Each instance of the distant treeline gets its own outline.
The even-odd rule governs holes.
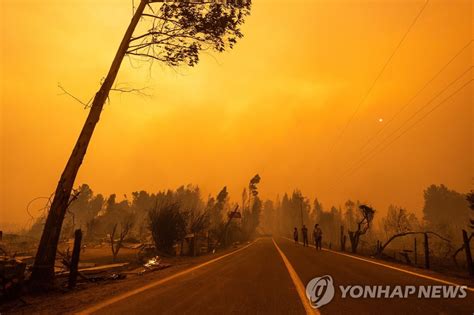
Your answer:
[[[116,227],[124,226],[131,227],[128,237],[137,241],[146,241],[151,239],[165,251],[170,251],[173,244],[182,240],[189,234],[201,234],[205,233],[207,237],[215,241],[227,242],[244,241],[254,237],[261,218],[262,202],[259,197],[257,186],[261,178],[257,175],[250,180],[248,187],[244,189],[241,203],[230,203],[227,188],[223,187],[216,195],[203,198],[199,187],[191,185],[182,186],[174,190],[169,190],[152,193],[144,191],[133,192],[131,200],[126,195],[124,200],[118,202],[116,194],[105,197],[101,194],[95,194],[87,184],[82,185],[73,193],[61,233],[61,238],[70,238],[73,234],[75,229],[82,228],[86,241],[95,241],[106,240]],[[28,233],[33,236],[39,237],[43,229],[45,220],[45,215],[36,220]],[[231,213],[236,219],[227,224]]]
[[[115,225],[131,221],[134,225],[129,236],[141,240],[153,235],[153,221],[162,220],[160,224],[176,226],[172,238],[180,239],[189,233],[205,231],[216,240],[221,237],[229,214],[238,206],[240,216],[230,225],[226,234],[230,241],[246,240],[258,234],[274,234],[289,235],[296,226],[299,230],[304,223],[310,230],[317,222],[322,229],[326,246],[339,244],[341,225],[347,231],[355,231],[362,217],[360,209],[361,202],[354,200],[347,200],[342,207],[325,207],[316,199],[312,201],[297,190],[276,200],[262,200],[259,196],[257,185],[261,178],[257,174],[242,192],[242,200],[231,203],[226,186],[214,196],[203,197],[198,186],[189,185],[170,190],[151,193],[144,191],[133,192],[130,200],[126,195],[124,200],[118,202],[115,194],[106,197],[101,194],[95,194],[87,184],[81,185],[77,190],[68,210],[62,232],[63,237],[71,237],[75,228],[82,228],[88,240],[105,238]],[[364,237],[360,247],[371,246],[378,240],[384,240],[395,234],[410,231],[433,230],[456,243],[460,242],[460,230],[469,228],[469,206],[466,195],[449,189],[443,185],[431,185],[424,192],[423,216],[419,217],[412,211],[396,205],[390,205],[385,216],[378,218]],[[33,225],[29,233],[40,236],[45,218],[39,218]],[[160,216],[166,212],[177,212],[178,216]],[[376,219],[380,213],[374,208]]]

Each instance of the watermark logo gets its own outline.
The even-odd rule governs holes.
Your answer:
[[[324,275],[326,276],[318,277],[313,279],[307,284],[306,289],[306,295],[310,302],[312,307],[316,309],[321,307],[329,303],[334,298],[335,290],[332,277],[328,275]]]
[[[397,285],[393,286],[389,285],[340,285],[338,286],[341,299],[357,299],[361,298],[366,299],[395,299],[393,298],[404,299],[412,297],[431,299],[437,299],[441,298],[448,299],[459,299],[466,298],[468,286],[459,285],[423,285],[419,286],[409,285]],[[336,289],[332,277],[326,274],[325,276],[317,277],[311,280],[306,287],[306,295],[309,300],[312,307],[316,309],[321,307],[331,302],[334,297]]]

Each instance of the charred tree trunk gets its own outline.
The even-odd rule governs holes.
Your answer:
[[[231,222],[237,212],[239,208],[239,206],[237,205],[234,210],[229,217],[227,222],[224,228],[224,230],[220,237],[219,237],[218,241],[216,245],[216,249],[219,246],[223,247],[227,246],[228,237],[227,232]],[[223,242],[225,244],[220,244]]]
[[[463,241],[464,243],[464,248],[466,256],[466,260],[469,273],[470,277],[474,277],[474,265],[470,248],[470,237],[467,236],[467,232],[464,230],[462,230]]]
[[[113,263],[114,261],[115,263],[118,252],[118,244],[116,247],[115,242],[115,233],[117,228],[117,224],[115,224],[113,228],[113,230],[111,234],[110,235],[111,248],[113,259]]]
[[[340,237],[341,247],[341,251],[345,252],[346,236],[344,234],[344,226],[341,225],[340,230]]]
[[[351,231],[349,233],[349,237],[351,244],[351,249],[352,253],[357,253],[357,251],[360,235],[358,231],[355,232]]]
[[[142,0],[139,5],[128,27],[120,45],[107,75],[102,85],[96,94],[92,103],[89,114],[69,159],[58,183],[52,203],[48,214],[43,232],[36,255],[31,278],[31,283],[34,288],[47,288],[53,286],[54,276],[54,266],[58,242],[60,235],[62,225],[76,177],[83,160],[96,125],[98,123],[104,104],[107,99],[129,45],[130,40],[148,1]]]
[[[78,272],[78,267],[80,255],[82,237],[82,233],[81,229],[79,229],[75,231],[75,238],[72,256],[70,266],[70,271],[68,285],[69,288],[75,288]]]

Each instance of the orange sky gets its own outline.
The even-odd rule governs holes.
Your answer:
[[[76,183],[88,183],[95,192],[125,194],[138,190],[155,191],[188,183],[199,184],[205,193],[215,193],[226,184],[235,199],[255,172],[262,176],[261,190],[263,197],[273,198],[279,193],[299,188],[311,198],[318,196],[326,206],[342,204],[348,198],[369,202],[383,212],[391,202],[418,212],[422,205],[422,190],[431,183],[443,183],[456,190],[465,192],[473,186],[473,122],[472,83],[352,175],[336,180],[361,155],[360,147],[392,116],[462,47],[472,38],[472,3],[467,0],[443,0],[430,2],[334,150],[329,150],[348,120],[423,4],[423,0],[360,1],[352,0],[289,0],[285,1],[255,0],[251,14],[243,29],[245,36],[232,51],[222,54],[203,54],[199,66],[174,70],[156,65],[150,70],[146,64],[124,61],[117,82],[130,87],[147,87],[151,97],[112,94],[110,103],[106,106]],[[87,114],[80,104],[60,93],[58,82],[82,100],[88,100],[94,93],[108,68],[131,15],[131,1],[54,0],[2,0],[1,5],[0,55],[1,137],[0,228],[8,223],[23,224],[28,217],[25,208],[30,199],[51,194]],[[404,111],[387,131],[393,130],[461,73],[472,65],[472,45]],[[473,76],[471,72],[434,102],[433,106]]]

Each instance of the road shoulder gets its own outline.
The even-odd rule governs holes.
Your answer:
[[[38,295],[26,295],[20,300],[10,302],[2,306],[1,311],[10,314],[73,314],[82,310],[85,306],[98,304],[102,302],[130,291],[143,287],[144,283],[149,284],[169,277],[199,265],[240,250],[248,244],[223,250],[215,254],[210,254],[194,257],[187,257],[180,260],[169,268],[145,274],[141,276],[130,276],[123,280],[118,280],[106,281],[98,283],[80,283],[75,290],[54,291]]]

